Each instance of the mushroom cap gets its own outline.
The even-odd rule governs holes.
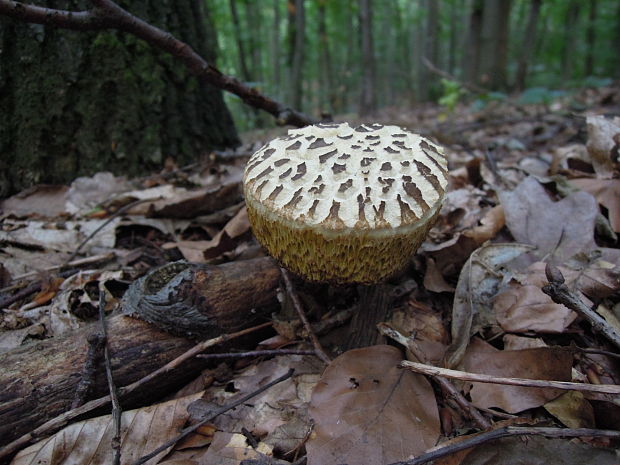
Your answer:
[[[271,255],[292,271],[311,281],[346,283],[375,283],[383,280],[405,266],[432,226],[440,210],[447,184],[447,162],[441,147],[422,137],[397,127],[374,124],[352,127],[347,123],[330,123],[289,130],[286,136],[274,139],[251,156],[244,173],[244,189],[247,207],[254,234]]]

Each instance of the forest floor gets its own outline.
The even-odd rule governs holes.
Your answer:
[[[519,105],[511,101],[492,102],[477,111],[462,105],[449,114],[437,105],[382,110],[372,121],[398,125],[431,138],[444,146],[449,162],[449,191],[438,222],[405,271],[386,283],[392,303],[389,320],[380,325],[385,344],[345,351],[349,321],[359,302],[357,289],[325,286],[308,291],[298,280],[286,286],[277,267],[253,238],[242,198],[241,176],[249,154],[286,129],[248,133],[244,146],[233,152],[213,153],[197,164],[179,169],[171,159],[163,172],[132,181],[105,173],[75,180],[70,186],[40,186],[2,201],[0,213],[0,463],[24,464],[97,463],[140,463],[176,465],[219,464],[356,464],[427,463],[444,464],[617,464],[620,432],[620,116],[620,86],[592,89],[542,105]],[[104,368],[106,356],[116,387],[110,389]],[[161,309],[173,316],[163,322]],[[331,361],[318,357],[323,349]],[[155,451],[148,461],[139,459]]]

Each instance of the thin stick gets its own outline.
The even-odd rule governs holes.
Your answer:
[[[325,353],[306,316],[301,302],[293,286],[292,281],[287,271],[283,268],[281,268],[281,274],[282,274],[287,292],[291,298],[294,306],[311,340],[317,354],[317,356],[327,364],[331,362],[329,356]]]
[[[577,313],[591,324],[593,330],[600,333],[610,341],[616,348],[620,349],[620,333],[603,318],[583,303],[579,296],[568,288],[565,283],[564,277],[559,269],[554,265],[547,263],[545,271],[549,283],[542,288],[543,292],[550,296],[552,300],[556,303],[564,305]]]
[[[491,422],[484,417],[461,393],[448,379],[433,375],[432,379],[453,398],[456,403],[464,412],[471,419],[482,429],[487,429],[491,427]],[[399,332],[388,325],[384,323],[379,323],[377,327],[380,333],[394,340],[404,346],[422,363],[428,363],[425,355],[413,339],[407,338]]]
[[[259,350],[233,353],[221,353],[203,354],[197,355],[197,358],[208,359],[231,358],[243,358],[265,356],[297,355],[313,355],[318,356],[315,350],[282,349],[278,349],[274,350]]]
[[[108,405],[111,399],[109,395],[93,400],[75,409],[70,410],[48,421],[32,431],[10,443],[0,449],[0,459],[20,449],[33,442],[58,431],[72,420],[94,410]],[[162,367],[137,381],[119,390],[120,398],[129,394],[156,378],[167,373],[185,361],[211,347],[228,341],[261,329],[271,326],[272,322],[268,322],[233,333],[219,336],[200,343],[173,360]]]
[[[112,418],[114,426],[114,436],[112,439],[112,447],[114,451],[113,465],[120,465],[121,461],[121,433],[122,411],[117,394],[117,389],[113,379],[109,350],[107,333],[107,329],[105,317],[105,293],[100,289],[99,298],[99,320],[104,343],[103,349],[104,355],[104,361],[106,376],[112,404]]]
[[[564,390],[569,390],[602,393],[620,395],[620,385],[599,385],[558,381],[552,381],[531,379],[515,378],[507,378],[448,369],[436,367],[420,363],[406,361],[402,361],[400,366],[415,372],[425,374],[431,376],[439,376],[467,381],[496,384],[543,388],[554,388]]]
[[[74,260],[77,255],[85,244],[89,241],[99,232],[104,228],[117,217],[121,215],[132,208],[140,204],[147,202],[152,202],[158,200],[158,198],[152,198],[147,199],[141,199],[134,202],[128,204],[122,207],[116,211],[104,222],[87,236],[78,246],[71,256],[66,260],[65,265]]]
[[[302,127],[319,121],[269,98],[261,93],[254,87],[247,86],[236,78],[224,74],[208,62],[186,43],[181,41],[168,32],[154,26],[129,13],[111,0],[92,0],[93,8],[89,10],[75,11],[52,9],[10,0],[0,0],[0,15],[5,15],[21,21],[83,31],[114,29],[131,34],[143,40],[153,47],[166,51],[179,60],[201,81],[236,95],[245,103],[272,114],[278,124]]]
[[[540,436],[558,438],[591,437],[597,437],[620,438],[620,431],[581,428],[577,429],[570,429],[543,427],[517,427],[509,426],[498,429],[481,433],[463,440],[446,445],[433,448],[413,459],[406,461],[393,463],[389,465],[421,465],[469,448],[477,446],[501,438],[511,436],[533,435]]]
[[[143,457],[132,463],[132,465],[139,465],[143,464],[168,448],[175,445],[179,441],[225,412],[238,406],[246,402],[250,399],[260,394],[271,387],[293,376],[294,370],[290,369],[286,374],[258,389],[248,394],[240,399],[217,410],[211,415],[199,422],[185,429],[175,438],[167,442]]]

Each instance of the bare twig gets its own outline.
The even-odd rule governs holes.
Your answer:
[[[141,465],[173,445],[179,441],[225,412],[234,408],[246,402],[250,399],[260,394],[271,387],[293,376],[294,370],[290,369],[286,374],[258,389],[232,403],[225,406],[217,410],[212,414],[201,421],[185,429],[175,438],[158,447],[150,453],[142,457],[138,460],[132,463],[132,465]]]
[[[81,31],[115,29],[132,34],[142,39],[152,46],[164,50],[183,62],[188,69],[202,81],[237,95],[247,104],[265,111],[276,117],[278,123],[284,125],[288,124],[300,127],[319,122],[306,115],[290,108],[261,94],[258,90],[248,87],[235,78],[222,73],[197,53],[187,44],[179,40],[172,35],[134,16],[110,0],[91,0],[94,6],[91,10],[74,12],[40,7],[10,0],[0,0],[0,13],[22,21]]]
[[[146,202],[150,202],[158,200],[156,197],[151,199],[140,199],[134,202],[128,204],[124,206],[116,211],[104,222],[89,234],[78,246],[72,254],[66,261],[66,264],[74,260],[77,255],[85,244],[117,217],[121,215],[135,206]]]
[[[304,312],[302,304],[293,286],[292,281],[287,271],[283,268],[281,268],[281,272],[285,285],[287,293],[290,295],[294,306],[311,340],[316,352],[317,356],[327,364],[331,362],[329,356],[325,353]]]
[[[317,355],[316,351],[312,350],[284,349],[277,349],[275,350],[259,350],[234,353],[236,352],[224,353],[201,354],[196,357],[199,358],[208,359],[231,358],[244,358],[264,356],[298,355]]]
[[[489,90],[469,82],[463,82],[459,81],[456,77],[441,69],[436,66],[426,57],[422,57],[422,60],[425,66],[432,72],[451,81],[458,82],[460,86],[469,90],[475,93],[484,94],[489,93]]]
[[[110,398],[112,403],[112,419],[114,427],[114,435],[112,439],[112,447],[114,451],[113,465],[120,465],[121,461],[121,432],[122,410],[118,399],[116,386],[113,379],[109,350],[107,342],[107,328],[105,318],[105,293],[100,290],[99,299],[99,320],[104,343],[103,352],[104,350],[104,363]]]
[[[0,311],[16,302],[26,298],[42,289],[42,284],[40,280],[39,281],[31,284],[19,291],[13,295],[0,300]],[[79,271],[72,268],[72,270],[67,270],[59,273],[58,276],[66,278],[75,274]]]
[[[583,302],[577,294],[569,289],[560,270],[554,265],[547,263],[545,271],[549,283],[542,288],[543,292],[550,296],[555,303],[561,304],[574,311],[591,324],[593,330],[605,336],[616,348],[620,349],[620,333],[603,318],[587,306]]]
[[[9,455],[33,442],[58,431],[72,420],[99,408],[104,407],[109,404],[111,400],[110,395],[88,402],[78,408],[70,410],[47,422],[25,435],[6,445],[0,449],[0,459]],[[173,360],[162,367],[137,381],[120,389],[118,394],[121,398],[133,392],[147,383],[161,376],[166,374],[178,366],[183,362],[194,357],[198,354],[211,347],[248,334],[255,331],[271,326],[272,322],[268,322],[233,333],[219,336],[200,343]]]
[[[607,394],[620,395],[620,386],[616,385],[592,384],[577,383],[561,381],[540,380],[519,378],[507,378],[448,369],[436,367],[420,363],[407,361],[402,361],[400,366],[415,372],[425,374],[431,376],[439,376],[466,381],[496,384],[531,387],[546,388],[552,388],[566,390],[605,393]]]
[[[498,429],[484,432],[465,439],[457,438],[458,442],[452,442],[447,445],[439,446],[435,447],[413,459],[406,461],[393,463],[389,465],[421,465],[472,447],[478,446],[491,441],[505,437],[514,436],[532,435],[557,438],[594,437],[620,438],[620,431],[581,428],[575,429],[568,429],[545,427],[517,427],[509,426]]]
[[[491,427],[491,423],[473,406],[448,379],[433,375],[432,379],[446,392],[453,398],[456,403],[464,412],[468,416],[482,429],[487,429]],[[428,363],[425,354],[421,351],[419,347],[412,338],[408,338],[385,323],[380,323],[377,326],[380,333],[394,340],[405,347],[422,363]]]

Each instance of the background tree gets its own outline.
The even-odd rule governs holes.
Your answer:
[[[360,33],[362,57],[362,78],[360,112],[361,115],[368,115],[372,113],[376,110],[376,96],[375,92],[376,86],[376,76],[374,50],[372,25],[373,27],[372,15],[373,13],[371,0],[360,0],[359,7],[360,29]]]
[[[0,151],[7,183],[2,187],[3,195],[37,183],[69,182],[77,176],[108,170],[129,175],[137,175],[160,167],[166,156],[173,156],[181,164],[190,162],[209,149],[231,147],[239,143],[233,122],[223,101],[221,91],[210,86],[200,85],[183,64],[175,60],[169,54],[154,49],[136,37],[116,31],[84,32],[68,31],[49,26],[27,24],[0,16]],[[209,60],[215,60],[215,34],[203,4],[189,0],[178,0],[174,5],[150,0],[124,2],[134,13],[173,33],[194,47]],[[70,9],[89,8],[89,1],[44,0],[39,5]]]

